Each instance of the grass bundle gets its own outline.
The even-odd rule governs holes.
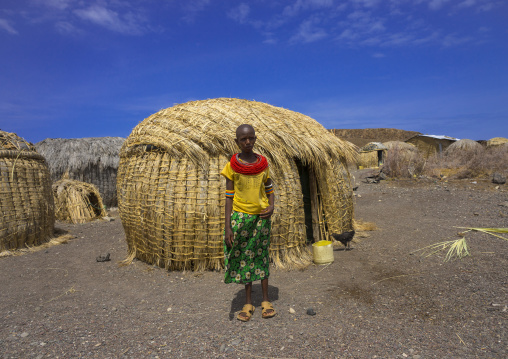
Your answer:
[[[39,245],[47,241],[52,237],[55,218],[50,176],[47,164],[44,158],[36,151],[34,146],[13,133],[0,131],[0,251]]]
[[[486,144],[488,146],[486,147],[491,147],[500,146],[506,144],[508,144],[508,138],[498,137],[494,137],[496,138],[489,139]]]
[[[358,158],[358,166],[365,168],[377,168],[383,164],[387,149],[382,143],[378,142],[371,142],[359,149]]]
[[[465,154],[470,155],[481,153],[485,150],[483,146],[478,142],[473,140],[467,139],[462,139],[453,143],[446,149],[445,154],[448,155],[453,155],[460,152]]]
[[[160,111],[141,122],[126,140],[121,150],[117,185],[120,215],[125,232],[129,251],[128,260],[135,258],[173,270],[188,270],[219,269],[223,267],[223,241],[225,192],[225,179],[219,174],[233,153],[239,152],[234,140],[236,127],[247,122],[255,128],[257,137],[255,151],[267,157],[270,164],[270,175],[275,182],[276,208],[272,220],[272,230],[270,256],[275,266],[285,268],[302,268],[311,263],[305,220],[302,186],[298,166],[302,166],[312,179],[314,241],[328,237],[328,232],[339,233],[352,229],[353,197],[347,161],[355,161],[355,147],[337,138],[315,121],[305,115],[259,102],[236,99],[221,98],[210,100],[189,102]]]
[[[73,223],[84,223],[107,215],[100,194],[94,185],[74,180],[67,179],[63,179],[54,183],[52,187],[54,198],[56,219]]]
[[[444,260],[445,262],[455,258],[460,259],[470,255],[465,236],[467,232],[475,231],[485,233],[508,241],[508,238],[507,238],[496,233],[508,233],[508,228],[486,228],[464,227],[456,227],[459,228],[466,229],[465,231],[458,233],[460,237],[459,239],[440,242],[420,249],[414,252],[422,251],[426,257],[433,255],[442,251],[448,249],[447,253]]]
[[[35,146],[38,152],[45,157],[48,163],[53,182],[59,181],[66,172],[70,179],[92,184],[96,186],[100,194],[105,205],[109,207],[117,207],[116,179],[119,162],[119,155],[120,149],[125,139],[120,137],[98,137],[96,138],[64,139],[60,138],[53,139],[49,138],[37,143]]]

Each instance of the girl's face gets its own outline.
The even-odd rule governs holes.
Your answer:
[[[252,152],[255,143],[257,138],[256,138],[254,130],[249,128],[245,128],[240,131],[240,132],[235,140],[235,141],[241,150],[242,152],[247,153]]]

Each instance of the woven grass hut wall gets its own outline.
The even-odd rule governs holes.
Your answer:
[[[236,127],[247,122],[255,128],[257,137],[255,151],[267,157],[276,192],[276,208],[272,218],[272,230],[270,256],[275,266],[292,268],[304,266],[311,262],[308,242],[330,237],[330,233],[339,233],[352,229],[353,207],[352,191],[349,172],[345,163],[356,155],[352,146],[340,140],[311,118],[302,114],[263,103],[238,99],[222,98],[185,103],[162,110],[141,122],[126,140],[121,151],[117,185],[120,215],[125,231],[129,252],[128,260],[134,258],[172,270],[198,270],[223,268],[223,237],[225,192],[225,179],[219,174],[229,159],[238,149],[234,141]]]
[[[84,223],[107,215],[100,194],[95,186],[91,184],[69,179],[63,179],[53,183],[52,187],[54,198],[56,219],[73,223]]]
[[[446,136],[426,135],[417,135],[407,140],[406,142],[415,145],[418,149],[420,153],[426,158],[435,155],[441,155],[446,149],[449,146],[457,140],[451,137]]]
[[[0,131],[0,251],[38,245],[48,241],[53,235],[55,218],[50,176],[47,164],[43,156],[38,153],[33,145],[12,133]]]
[[[53,182],[60,180],[64,174],[68,173],[68,178],[87,183],[94,184],[99,191],[106,206],[111,207],[117,206],[116,180],[119,161],[119,153],[122,145],[125,139],[120,137],[99,137],[95,138],[65,139],[60,138],[54,139],[49,138],[39,142],[35,145],[39,153],[43,155],[48,162]]]
[[[508,139],[507,138],[499,137],[494,137],[496,138],[489,139],[487,142],[487,147],[491,147],[500,146],[508,143]]]
[[[359,149],[358,166],[361,166],[363,168],[376,168],[383,165],[386,154],[387,149],[382,143],[378,142],[371,142]]]
[[[481,153],[485,150],[481,144],[476,141],[468,139],[461,139],[451,144],[445,151],[445,155],[463,155],[468,156],[476,154]]]

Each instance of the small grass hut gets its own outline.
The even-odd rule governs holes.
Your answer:
[[[435,155],[441,155],[446,149],[450,145],[458,139],[447,136],[429,135],[417,135],[405,141],[417,147],[421,155],[425,158]]]
[[[379,142],[371,142],[359,149],[358,164],[359,168],[376,168],[382,166],[384,162],[386,155],[387,148],[383,144]]]
[[[43,156],[38,153],[33,145],[20,138],[16,134],[0,131],[0,252],[30,246],[35,246],[48,241],[53,235],[54,224],[55,220],[53,199],[51,191],[51,183],[48,166]]]
[[[500,146],[506,144],[508,144],[508,140],[507,138],[499,137],[494,137],[496,138],[489,139],[487,142],[487,147],[491,147]]]
[[[95,184],[106,206],[111,207],[116,207],[117,203],[116,180],[119,161],[119,155],[120,149],[125,139],[120,137],[98,137],[96,138],[64,139],[60,138],[53,139],[49,138],[39,142],[35,145],[39,153],[43,155],[48,162],[53,182],[60,180],[65,173],[68,173],[68,178],[87,183]]]
[[[238,99],[221,98],[185,103],[160,111],[141,122],[126,140],[121,151],[117,185],[120,215],[125,231],[129,254],[127,261],[134,258],[172,270],[192,270],[219,269],[223,267],[223,239],[225,192],[225,179],[219,174],[229,159],[238,149],[234,141],[236,127],[246,122],[254,126],[258,138],[255,151],[267,157],[275,186],[276,208],[272,218],[272,230],[270,256],[275,266],[289,268],[303,267],[310,263],[309,242],[329,238],[330,233],[340,233],[352,229],[353,199],[350,177],[346,162],[356,155],[353,148],[333,135],[313,119],[302,114],[263,103]]]
[[[107,215],[102,199],[96,187],[91,184],[69,179],[63,179],[54,183],[52,187],[55,205],[55,209],[56,219],[73,223],[84,223],[94,219],[101,218]]]
[[[476,141],[468,139],[462,139],[453,143],[445,149],[445,154],[449,156],[470,156],[476,154],[482,153],[485,149],[481,144]]]

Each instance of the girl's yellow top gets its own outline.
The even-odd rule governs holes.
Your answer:
[[[233,200],[233,210],[239,212],[251,214],[260,214],[262,210],[263,210],[269,206],[269,202],[266,194],[264,185],[269,178],[269,168],[267,168],[261,173],[254,175],[246,175],[235,172],[231,167],[229,161],[221,172],[223,176],[233,181],[235,192]]]

